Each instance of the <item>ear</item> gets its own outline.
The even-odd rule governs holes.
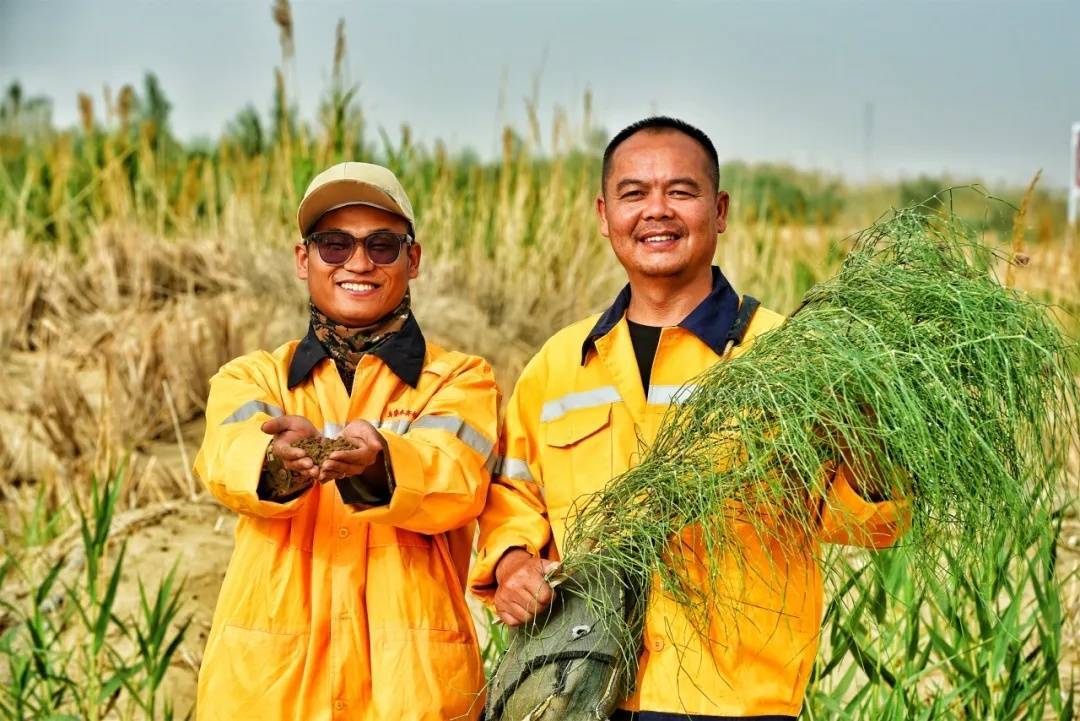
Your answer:
[[[602,193],[597,196],[595,205],[600,227],[600,231],[603,236],[609,238],[609,229],[606,214],[606,202],[603,193]]]
[[[726,229],[727,217],[730,201],[730,196],[726,191],[720,190],[717,194],[716,202],[717,222],[717,230],[718,234],[723,233]]]
[[[297,277],[302,280],[308,280],[308,266],[309,256],[307,247],[304,243],[300,242],[295,245],[294,252]]]
[[[415,242],[407,248],[408,268],[408,279],[414,279],[418,277],[422,252],[419,242]]]

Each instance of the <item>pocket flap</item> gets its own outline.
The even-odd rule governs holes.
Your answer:
[[[611,411],[611,403],[572,410],[555,420],[543,424],[546,434],[546,444],[555,447],[565,447],[573,445],[595,433],[609,424]]]

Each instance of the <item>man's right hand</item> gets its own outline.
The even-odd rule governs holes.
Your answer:
[[[271,451],[289,471],[316,480],[319,474],[319,468],[303,449],[296,448],[293,444],[305,438],[315,437],[320,434],[310,421],[299,415],[284,415],[269,420],[262,424],[261,431],[273,436],[271,443]]]
[[[493,599],[497,616],[508,626],[517,626],[528,622],[541,610],[551,603],[554,592],[544,576],[559,566],[557,562],[534,557],[524,549],[511,549],[505,553],[496,566],[495,573],[497,588]]]

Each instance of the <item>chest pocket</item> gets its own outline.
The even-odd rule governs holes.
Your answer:
[[[545,490],[549,507],[556,509],[567,508],[578,496],[600,490],[611,477],[614,467],[615,440],[611,434],[612,404],[602,404],[569,411],[560,417],[541,424],[544,441],[542,464],[544,468]]]

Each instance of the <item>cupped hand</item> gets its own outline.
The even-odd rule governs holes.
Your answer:
[[[319,474],[319,469],[304,450],[297,448],[294,444],[303,439],[319,436],[319,432],[308,419],[297,415],[286,415],[268,420],[260,426],[263,432],[273,436],[271,443],[271,451],[290,472],[316,479]]]
[[[385,448],[385,440],[368,421],[359,420],[351,422],[343,429],[341,436],[350,442],[354,447],[353,449],[335,451],[328,456],[320,468],[319,481],[324,482],[361,474],[378,461]]]

